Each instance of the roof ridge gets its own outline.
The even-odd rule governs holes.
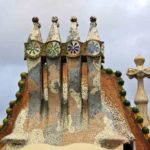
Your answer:
[[[114,75],[115,79],[116,80],[119,87],[121,87],[121,91],[120,89],[119,94],[122,100],[123,106],[125,106],[127,108],[128,112],[132,113],[136,122],[138,126],[141,130],[144,136],[148,143],[150,143],[150,139],[149,130],[143,123],[143,119],[144,120],[140,114],[140,112],[138,108],[136,107],[132,107],[130,101],[127,100],[125,96],[126,96],[126,92],[124,88],[123,89],[124,81],[121,77],[122,73],[119,71],[118,70],[114,72],[111,68],[106,68],[106,69],[102,67],[102,71],[109,75]],[[19,90],[16,94],[16,100],[14,101],[10,101],[9,106],[10,104],[9,108],[6,109],[7,115],[7,116],[3,121],[3,125],[0,126],[0,132],[6,129],[9,124],[9,123],[11,120],[13,109],[16,104],[18,104],[22,98],[22,96],[24,92],[25,83],[27,78],[27,73],[23,72],[20,76],[21,76],[21,81],[20,79],[18,83],[19,89]]]
[[[134,106],[135,107],[132,107],[130,101],[127,100],[125,96],[126,96],[126,91],[123,87],[124,83],[124,81],[121,77],[122,73],[119,71],[118,70],[114,72],[111,68],[107,68],[105,69],[102,65],[102,70],[104,70],[106,74],[111,75],[115,75],[115,76],[117,80],[118,86],[121,86],[121,91],[119,91],[119,95],[121,96],[122,102],[124,104],[123,106],[127,107],[127,109],[129,112],[135,114],[133,115],[136,122],[138,126],[141,130],[144,136],[148,143],[150,143],[150,136],[148,127],[146,127],[143,123],[144,119],[142,117],[138,108]]]
[[[12,123],[14,109],[17,108],[14,106],[16,106],[21,102],[23,95],[25,91],[26,80],[27,78],[27,74],[26,72],[22,72],[20,75],[21,79],[18,81],[18,85],[19,89],[16,93],[16,100],[11,101],[9,102],[9,106],[6,110],[7,115],[6,118],[3,119],[3,123],[4,124],[0,125],[0,140],[9,133],[6,132],[7,128],[9,130],[12,130],[10,126],[10,129],[9,126],[12,125],[13,127],[14,123]],[[1,142],[0,144],[0,149],[1,147]],[[15,120],[17,117],[16,115],[16,117]]]

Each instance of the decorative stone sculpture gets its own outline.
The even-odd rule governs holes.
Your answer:
[[[145,60],[142,56],[138,56],[134,59],[135,65],[136,63],[136,68],[129,68],[127,72],[127,74],[130,79],[135,78],[138,80],[138,85],[137,92],[135,98],[135,103],[139,109],[144,119],[144,123],[147,125],[149,125],[148,112],[148,98],[144,88],[144,84],[143,80],[145,77],[150,78],[150,67],[146,68],[143,65],[145,61]]]
[[[117,105],[114,100],[118,92],[114,90],[112,82],[115,83],[113,79],[109,81],[110,78],[105,73],[103,69],[101,72],[102,64],[104,61],[104,43],[99,36],[97,29],[96,17],[90,17],[90,28],[85,42],[81,42],[78,30],[78,24],[76,16],[71,18],[71,25],[67,39],[65,43],[61,42],[58,25],[58,19],[55,15],[52,19],[52,22],[48,36],[47,41],[43,42],[41,37],[39,19],[36,17],[33,18],[33,29],[25,46],[25,60],[27,60],[28,68],[28,73],[24,91],[23,91],[21,99],[15,108],[23,107],[18,115],[11,133],[6,136],[1,140],[5,143],[4,148],[6,150],[16,150],[30,144],[49,144],[51,150],[51,146],[63,146],[66,150],[71,148],[65,148],[65,145],[69,145],[75,143],[88,143],[97,145],[101,149],[107,148],[111,149],[122,148],[124,144],[128,143],[129,145],[134,143],[135,138],[125,117],[124,110],[121,103],[119,108],[120,98]],[[104,84],[105,78],[110,82]],[[45,147],[41,147],[41,149],[45,149]],[[80,149],[88,149],[84,147]],[[35,147],[32,149],[36,149],[37,145]],[[1,137],[1,131],[0,133],[0,139]],[[101,76],[103,80],[101,81]]]

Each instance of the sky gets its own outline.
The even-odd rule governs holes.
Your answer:
[[[137,83],[136,79],[129,80],[126,74],[128,67],[135,67],[134,58],[139,54],[146,58],[145,66],[150,66],[150,18],[150,0],[80,0],[27,0],[0,0],[0,86],[0,123],[6,116],[5,110],[9,105],[9,101],[15,100],[15,94],[18,89],[18,82],[20,78],[20,73],[26,71],[27,73],[27,68],[26,61],[24,61],[24,45],[32,28],[32,16],[38,16],[42,26],[41,30],[43,41],[46,41],[51,24],[51,16],[58,16],[60,25],[60,33],[62,42],[65,42],[70,28],[70,20],[71,16],[77,16],[79,25],[79,33],[82,41],[85,41],[88,33],[90,22],[89,20],[90,16],[97,16],[97,27],[101,40],[105,42],[105,61],[104,68],[111,68],[114,70],[120,70],[123,74],[123,78],[125,82],[124,88],[127,90],[127,99],[131,101],[133,105],[137,87]],[[150,79],[144,79],[145,83],[145,87],[149,100],[150,98]]]

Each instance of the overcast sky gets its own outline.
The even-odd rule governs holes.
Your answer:
[[[0,0],[0,123],[6,115],[5,111],[8,106],[9,101],[15,99],[15,94],[18,89],[17,84],[20,78],[20,73],[26,71],[27,71],[26,63],[24,60],[24,42],[26,42],[32,27],[32,23],[31,20],[33,16],[38,16],[42,25],[41,31],[42,33],[43,41],[45,41],[47,37],[51,23],[51,16],[58,16],[60,25],[60,31],[61,37],[63,42],[65,42],[69,30],[70,24],[70,16],[77,16],[79,24],[79,30],[81,41],[85,41],[88,31],[90,22],[89,20],[90,16],[97,16],[97,27],[101,38],[105,43],[105,62],[104,66],[112,68],[114,70],[119,70],[123,73],[123,77],[125,81],[125,85],[124,87],[127,91],[127,98],[133,102],[136,91],[137,85],[135,79],[129,80],[126,75],[126,72],[129,67],[134,67],[135,65],[133,61],[135,56],[140,54],[146,58],[145,66],[150,66],[150,0],[78,0],[27,0]],[[145,88],[150,100],[150,80],[145,79]]]

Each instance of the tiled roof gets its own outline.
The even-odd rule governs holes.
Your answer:
[[[127,101],[125,97],[126,93],[122,86],[123,85],[123,81],[121,77],[121,73],[118,71],[114,72],[110,69],[102,69],[101,74],[101,80],[102,90],[105,94],[106,97],[112,101],[107,101],[113,107],[117,108],[124,118],[129,126],[136,140],[136,144],[137,150],[142,150],[150,148],[149,141],[150,137],[146,127],[144,126],[142,122],[143,122],[141,118],[139,120],[140,113],[137,108],[133,107],[130,106],[130,102]],[[0,139],[11,133],[16,119],[21,110],[25,107],[27,107],[28,101],[28,89],[27,80],[24,74],[22,78],[19,82],[19,90],[16,95],[17,100],[14,102],[10,102],[10,107],[11,111],[8,111],[7,121],[5,120],[3,125],[0,130]],[[1,142],[0,146],[2,147],[3,145]]]

